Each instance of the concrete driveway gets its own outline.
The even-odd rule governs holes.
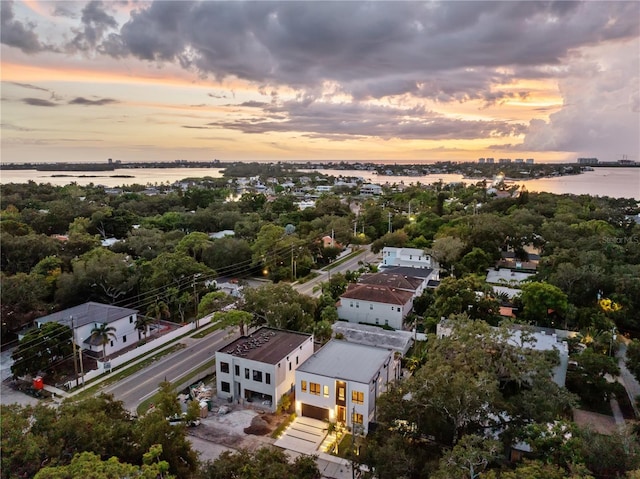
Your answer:
[[[286,430],[281,437],[277,439],[274,445],[285,449],[311,455],[319,453],[318,449],[322,443],[327,434],[326,430],[327,426],[326,422],[306,417],[296,417]]]

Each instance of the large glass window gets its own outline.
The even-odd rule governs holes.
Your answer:
[[[329,387],[328,385],[324,385],[323,387],[323,391],[324,397],[329,397]]]
[[[262,373],[263,372],[254,370],[253,373],[253,380],[257,382],[262,382]]]
[[[354,424],[363,424],[363,415],[358,413],[354,413],[353,416],[353,420]]]
[[[321,390],[320,388],[320,384],[311,382],[310,385],[310,393],[316,395],[320,395]]]
[[[301,390],[302,392],[306,392],[307,390],[307,381],[303,380],[301,382]]]
[[[222,381],[221,384],[221,390],[224,392],[229,393],[230,391],[230,383]]]
[[[266,384],[271,384],[271,377],[270,373],[265,373],[265,380]]]
[[[221,362],[220,365],[220,369],[222,373],[229,373],[230,369],[229,368],[229,363],[227,362]]]
[[[352,402],[355,404],[363,404],[364,402],[364,393],[359,391],[352,391]]]

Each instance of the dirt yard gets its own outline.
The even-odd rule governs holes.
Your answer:
[[[206,418],[201,419],[200,425],[189,429],[188,434],[204,441],[234,449],[246,448],[251,451],[267,444],[272,444],[275,440],[270,437],[271,433],[285,420],[286,415],[280,415],[248,409],[244,409],[237,405],[231,405],[230,410],[227,414],[218,414],[215,406]],[[203,454],[207,452],[202,450]]]

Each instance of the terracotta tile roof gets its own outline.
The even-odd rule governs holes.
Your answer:
[[[340,297],[343,299],[354,299],[388,304],[403,305],[410,301],[413,296],[411,292],[385,286],[362,284],[350,284],[346,292]]]

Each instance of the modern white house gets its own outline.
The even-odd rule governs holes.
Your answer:
[[[260,407],[274,411],[281,396],[292,391],[295,384],[295,370],[314,353],[313,335],[264,327],[248,335],[243,336],[220,348],[216,353],[216,374],[217,396],[238,403],[254,403]]]
[[[394,266],[403,266],[415,268],[435,268],[435,261],[433,261],[431,256],[421,249],[413,248],[384,247],[382,251],[382,261],[381,266],[385,267]]]
[[[113,336],[105,346],[106,357],[138,342],[138,332],[136,328],[137,310],[92,302],[88,302],[37,319],[35,322],[38,328],[47,323],[54,322],[69,326],[73,331],[75,341],[79,348],[96,353],[95,357],[100,357],[103,352],[103,346],[98,338],[91,339],[91,333],[94,328],[99,327],[103,324],[113,328]]]
[[[350,322],[389,326],[395,329],[402,329],[404,320],[413,307],[413,293],[411,292],[383,286],[364,284],[350,284],[336,305],[339,318]]]
[[[377,398],[387,390],[387,385],[400,377],[400,361],[392,350],[345,341],[333,339],[319,350],[296,370],[295,378],[296,402],[296,415],[341,423],[349,427],[357,426],[361,427],[360,432],[364,434],[368,432],[370,422],[375,422]]]

